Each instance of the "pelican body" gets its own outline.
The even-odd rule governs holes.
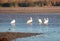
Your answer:
[[[13,19],[10,23],[11,25],[15,25],[15,19]]]
[[[44,18],[44,24],[47,25],[48,25],[49,20],[47,19],[49,18]]]
[[[41,24],[42,24],[42,20],[40,19],[38,19],[38,23]]]
[[[33,21],[31,16],[30,18],[27,22],[27,24],[31,24]]]

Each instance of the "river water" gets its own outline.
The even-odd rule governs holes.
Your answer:
[[[16,13],[14,14],[10,14],[0,13],[0,32],[19,32],[32,33],[42,33],[44,34],[35,36],[23,38],[17,38],[16,41],[60,41],[60,14],[59,13],[55,13],[49,14],[51,13],[47,13],[43,14],[45,13],[42,13],[38,14],[40,13],[36,14],[20,14]],[[28,21],[31,16],[33,20],[32,25],[27,24],[26,25],[27,19]],[[14,27],[10,24],[11,20],[12,20],[15,19],[16,21],[16,25]],[[49,20],[48,25],[44,25],[43,21],[44,23],[44,18],[48,18]],[[42,19],[42,24],[40,25],[38,24],[38,20],[39,18]]]

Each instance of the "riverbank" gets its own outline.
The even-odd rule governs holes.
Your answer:
[[[14,7],[16,8],[12,7],[0,7],[0,13],[21,13],[19,14],[24,13],[31,13],[29,14],[34,13],[60,13],[60,7]]]
[[[0,40],[3,40],[4,38],[5,41],[8,40],[9,41],[13,40],[17,38],[21,38],[34,36],[42,34],[43,33],[27,33],[15,32],[0,32]],[[5,40],[5,39],[6,39],[7,40]]]

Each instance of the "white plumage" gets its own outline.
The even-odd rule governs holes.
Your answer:
[[[49,18],[44,18],[44,24],[47,25],[48,25],[49,20],[47,19]]]
[[[42,24],[42,20],[40,19],[38,19],[38,23],[41,24]]]
[[[31,16],[30,18],[27,22],[27,24],[31,24],[33,21]]]
[[[11,25],[15,25],[15,19],[13,19],[10,23]]]

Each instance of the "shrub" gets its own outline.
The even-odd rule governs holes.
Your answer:
[[[29,7],[29,3],[18,3],[18,6],[21,7]]]
[[[4,3],[0,6],[5,7],[10,7],[10,4],[8,3]]]

